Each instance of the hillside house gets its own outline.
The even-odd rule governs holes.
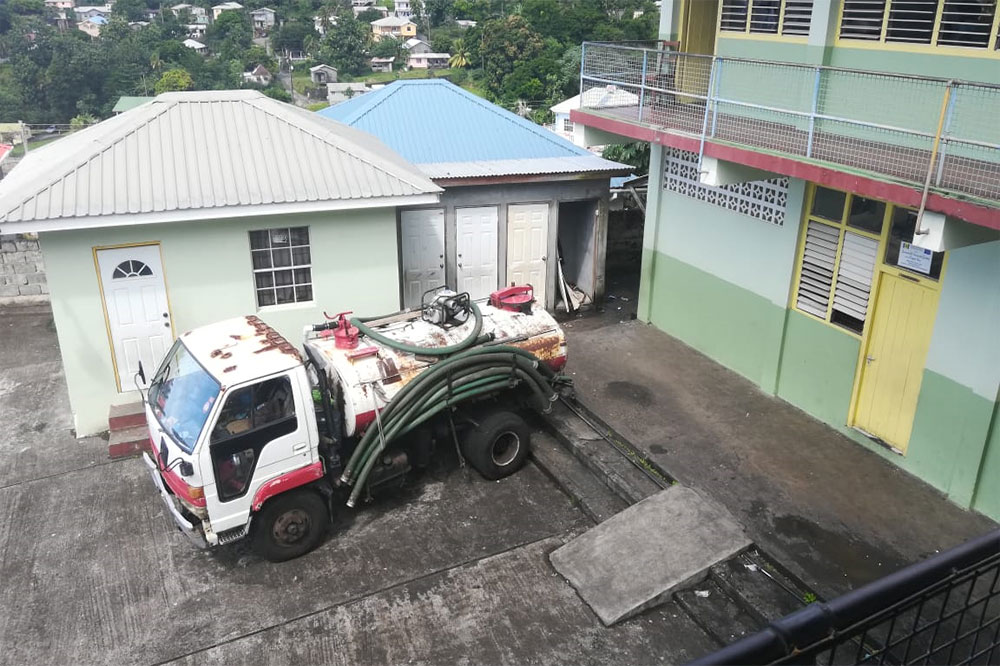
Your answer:
[[[249,72],[244,72],[242,76],[245,83],[263,86],[268,86],[273,82],[273,77],[269,70],[262,65],[258,64],[254,69]]]
[[[182,18],[186,15],[193,23],[207,25],[208,21],[208,17],[207,10],[202,7],[185,3],[180,3],[169,8],[175,17]]]
[[[290,340],[298,340],[303,326],[324,320],[323,312],[356,311],[360,316],[380,314],[398,307],[397,208],[436,205],[441,189],[373,137],[252,90],[167,93],[148,103],[33,150],[0,183],[0,234],[38,233],[45,263],[52,307],[77,435],[89,435],[107,429],[109,406],[136,401],[139,362],[149,380],[175,337],[190,329],[233,316],[258,315]],[[205,150],[205,137],[230,137]]]
[[[207,46],[201,42],[194,39],[189,38],[182,42],[183,46],[192,50],[201,55],[206,55],[208,52]]]
[[[394,16],[401,18],[410,18],[413,14],[410,2],[410,0],[396,0],[394,6],[394,10],[393,12]]]
[[[111,5],[102,5],[100,6],[80,6],[73,9],[77,22],[81,22],[98,16],[107,19],[111,14]]]
[[[212,15],[213,21],[218,19],[221,14],[226,11],[242,11],[245,7],[237,2],[228,1],[212,6]]]
[[[319,64],[310,68],[310,78],[313,83],[319,85],[330,83],[336,83],[338,79],[338,70],[334,67],[324,64]]]
[[[408,67],[412,69],[442,69],[448,67],[451,54],[445,53],[411,53],[407,60]]]
[[[395,61],[395,57],[373,57],[370,64],[372,72],[392,72]]]
[[[331,106],[341,103],[367,93],[373,90],[362,82],[343,82],[339,83],[327,83],[327,100]]]
[[[415,37],[411,37],[403,43],[403,48],[411,55],[429,53],[433,50],[430,44],[425,41]]]
[[[99,37],[103,27],[107,25],[108,21],[104,16],[96,15],[77,23],[77,28],[81,31],[93,38]]]
[[[373,36],[376,41],[388,36],[404,41],[409,38],[416,36],[416,24],[407,18],[393,17],[379,19],[371,22]]]
[[[276,12],[272,9],[265,7],[251,11],[250,15],[253,28],[256,35],[264,35],[268,34],[276,23]]]

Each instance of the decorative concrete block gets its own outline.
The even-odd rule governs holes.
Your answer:
[[[26,274],[33,273],[37,272],[36,264],[32,262],[33,263],[17,263],[13,264],[14,272],[20,274]]]
[[[15,252],[17,248],[15,242],[11,241],[4,241],[0,243],[0,253],[6,254]]]
[[[47,283],[45,283],[38,285],[40,288],[40,293],[45,295],[49,294],[49,289]]]
[[[40,272],[36,273],[25,275],[26,283],[31,284],[43,284],[47,282],[46,276],[44,272]]]
[[[5,285],[0,287],[0,297],[9,297],[18,296],[20,293],[18,285]]]
[[[40,295],[42,292],[41,285],[35,284],[26,284],[18,287],[18,291],[19,295],[25,296],[34,295]]]

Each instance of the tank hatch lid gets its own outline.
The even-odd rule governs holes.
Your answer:
[[[292,369],[302,364],[302,359],[298,350],[279,333],[254,314],[225,320],[191,330],[183,334],[180,339],[208,372],[224,386],[231,386]]]

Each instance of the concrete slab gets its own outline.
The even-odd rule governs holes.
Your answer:
[[[566,578],[605,624],[610,625],[668,599],[674,592],[702,579],[712,566],[731,557],[750,546],[750,542],[725,508],[687,488],[673,486],[636,504],[583,534],[551,554],[550,559],[555,569]]]

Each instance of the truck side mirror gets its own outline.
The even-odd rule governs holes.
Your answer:
[[[141,359],[138,363],[138,368],[137,375],[141,381],[141,385],[146,383],[146,377]]]
[[[182,476],[187,477],[193,475],[193,466],[191,462],[187,461],[181,461],[179,465],[179,471]]]

